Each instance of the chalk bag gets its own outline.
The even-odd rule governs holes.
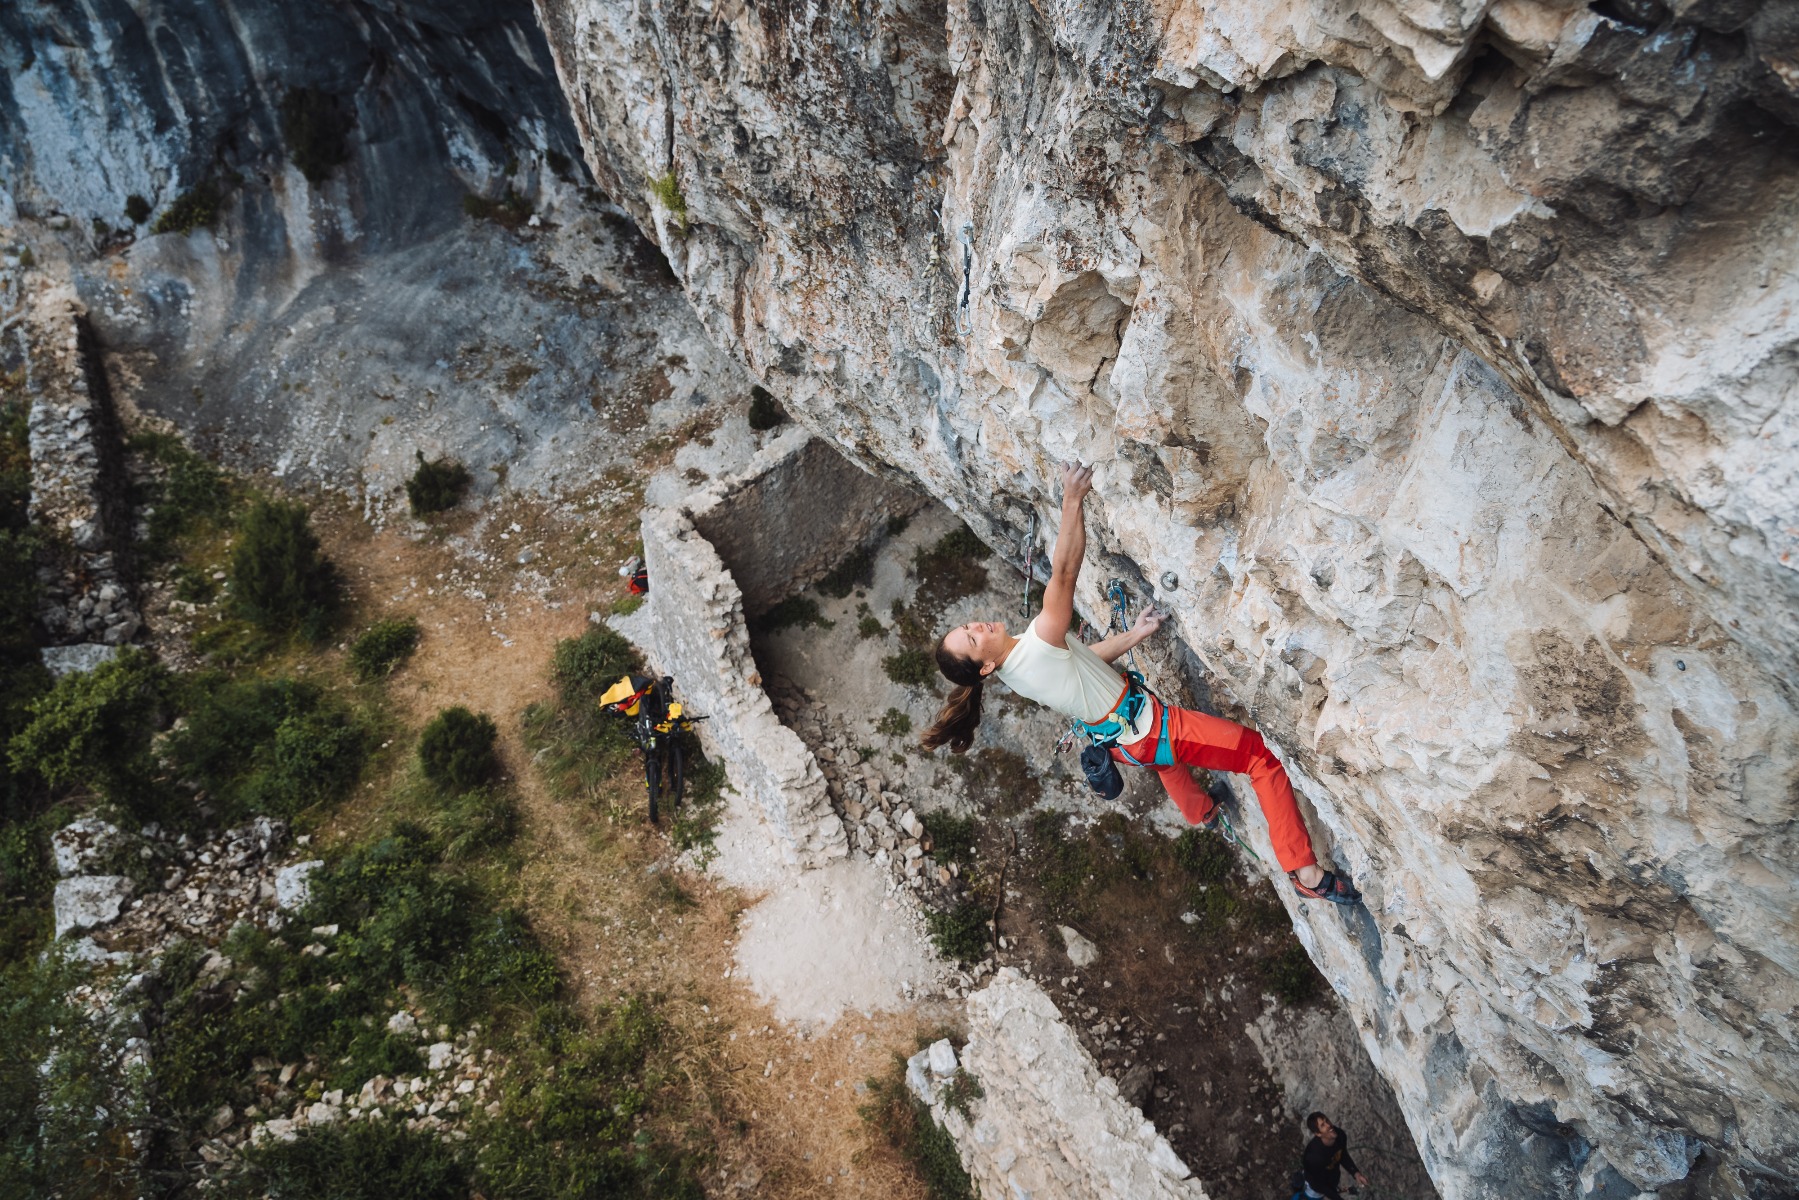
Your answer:
[[[1111,800],[1120,795],[1123,789],[1123,778],[1108,749],[1100,746],[1090,745],[1082,750],[1080,763],[1089,787],[1102,799]]]

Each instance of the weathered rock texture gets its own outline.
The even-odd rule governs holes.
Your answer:
[[[1691,1178],[1715,1194],[1779,1196],[1799,1184],[1794,672],[1799,665],[1799,450],[1794,11],[1792,4],[1338,3],[885,3],[857,8],[536,0],[595,176],[660,242],[707,327],[814,428],[863,461],[902,467],[999,545],[1016,545],[1025,504],[1053,519],[1055,460],[1097,462],[1085,604],[1108,575],[1180,581],[1165,594],[1181,644],[1159,674],[1258,724],[1298,778],[1324,849],[1365,885],[1367,917],[1292,908],[1303,939],[1350,1008],[1446,1195],[1622,1195]]]
[[[1142,1112],[1120,1097],[1117,1083],[1102,1075],[1048,995],[1013,968],[1005,968],[966,1002],[969,1038],[959,1061],[947,1040],[934,1045],[908,1062],[908,1084],[932,1109],[932,1116],[954,1136],[966,1167],[984,1195],[1049,1200],[1204,1200],[1207,1193]],[[958,1068],[973,1076],[984,1097],[956,1102]]]
[[[697,727],[710,755],[725,762],[734,786],[754,801],[789,861],[813,866],[847,854],[845,830],[828,794],[826,777],[812,751],[775,713],[753,654],[746,620],[812,584],[883,528],[889,519],[916,510],[922,498],[855,467],[796,425],[771,440],[738,476],[714,481],[674,507],[646,507],[642,523],[645,560],[651,582],[648,605],[620,627],[647,649],[655,669],[676,679],[676,694],[689,711],[707,718]]]

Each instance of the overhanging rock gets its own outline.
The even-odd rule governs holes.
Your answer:
[[[792,863],[810,866],[847,854],[846,836],[827,794],[825,778],[810,749],[774,713],[752,652],[747,622],[817,580],[897,517],[916,510],[922,499],[908,490],[870,475],[797,427],[774,438],[738,476],[714,482],[673,506],[646,508],[641,525],[651,585],[647,607],[617,624],[644,647],[657,671],[675,678],[675,693],[689,711],[709,718],[697,726],[708,753],[726,763],[732,785],[754,802]]]

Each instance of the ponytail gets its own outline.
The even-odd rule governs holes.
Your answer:
[[[955,655],[940,643],[935,652],[936,663],[943,675],[956,685],[934,723],[921,737],[921,745],[929,751],[947,745],[954,754],[961,754],[969,749],[980,720],[984,678],[977,663],[970,659]]]

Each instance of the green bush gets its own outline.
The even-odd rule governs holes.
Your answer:
[[[148,200],[140,194],[133,193],[128,196],[124,205],[124,213],[127,219],[135,226],[140,226],[148,220],[153,210]]]
[[[351,711],[314,685],[284,678],[231,681],[214,676],[190,684],[186,725],[168,735],[164,752],[182,777],[200,786],[226,819],[257,812],[290,817],[308,807],[341,797],[357,779],[365,756],[366,740]]]
[[[894,654],[883,658],[883,668],[887,676],[895,683],[914,688],[928,688],[933,686],[938,674],[934,659],[930,652],[913,647],[907,647]]]
[[[328,630],[339,604],[340,586],[335,569],[321,551],[304,506],[281,501],[259,500],[244,516],[230,562],[234,605],[255,626],[270,632],[299,632],[310,640],[319,640]]]
[[[874,548],[862,547],[852,552],[833,568],[818,584],[818,590],[828,596],[840,599],[845,598],[855,589],[872,585],[875,560]]]
[[[876,732],[889,737],[903,737],[911,733],[912,723],[910,716],[899,709],[890,707],[874,726]]]
[[[172,434],[148,431],[135,434],[127,441],[127,449],[159,467],[154,478],[145,483],[134,498],[135,504],[150,510],[143,547],[145,555],[153,561],[163,561],[175,555],[183,541],[208,528],[219,528],[229,523],[235,492],[227,476]]]
[[[335,168],[349,159],[347,136],[351,122],[337,99],[329,94],[310,88],[295,88],[285,94],[280,105],[282,132],[292,161],[310,183],[317,185],[324,183]]]
[[[210,227],[217,219],[224,198],[216,184],[207,180],[177,197],[156,221],[151,232],[156,235],[172,233],[186,235],[197,229]]]
[[[416,649],[422,634],[421,626],[415,617],[387,618],[372,626],[353,642],[349,651],[349,661],[359,679],[365,682],[371,682],[389,674]]]
[[[465,792],[486,782],[497,773],[498,765],[494,750],[498,727],[487,715],[474,713],[461,705],[443,710],[427,724],[420,738],[419,757],[423,773],[429,782],[446,791]]]
[[[987,924],[991,917],[991,907],[972,899],[964,899],[945,911],[927,911],[925,916],[927,930],[938,951],[947,958],[970,963],[985,959],[990,949],[990,932]]]
[[[155,765],[150,752],[152,734],[161,722],[170,679],[165,669],[146,651],[129,649],[91,671],[68,674],[25,707],[29,721],[9,742],[9,759],[14,771],[37,773],[51,786],[89,788],[145,820],[159,815],[162,797],[155,784]]]
[[[824,617],[817,601],[811,597],[793,596],[782,601],[748,622],[749,629],[753,636],[761,636],[795,627],[803,628],[809,626],[828,629],[834,626],[834,622]]]
[[[492,222],[508,229],[515,230],[525,225],[532,214],[530,203],[509,185],[501,199],[491,200],[473,193],[466,194],[462,203],[465,214],[473,218]]]
[[[412,513],[418,516],[449,510],[459,504],[471,483],[471,476],[467,468],[457,460],[446,457],[426,462],[421,452],[414,451],[418,465],[412,476],[407,479],[405,487]]]
[[[748,416],[749,427],[754,431],[763,432],[785,423],[790,419],[784,408],[770,391],[756,384],[751,390],[751,400]]]
[[[586,1197],[631,1197],[700,1200],[705,1194],[696,1177],[697,1165],[660,1146],[640,1122],[658,1082],[652,1055],[664,1039],[664,1029],[645,1000],[634,998],[603,1014],[591,1031],[572,1011],[548,1005],[523,1033],[529,1056],[509,1077],[504,1121],[486,1126],[479,1139],[478,1182],[487,1195],[576,1199]]]
[[[978,840],[979,826],[973,817],[957,817],[946,811],[939,810],[922,815],[921,821],[931,842],[931,853],[940,863],[954,862],[965,868],[973,863]]]
[[[962,1165],[953,1137],[934,1121],[929,1109],[911,1093],[905,1082],[905,1060],[898,1058],[886,1076],[867,1079],[870,1100],[858,1109],[865,1123],[913,1166],[929,1200],[975,1200],[974,1185]]]
[[[0,1194],[17,1197],[132,1196],[148,1193],[139,1158],[119,1134],[143,1116],[146,1101],[138,1082],[119,1069],[116,1041],[109,1047],[98,1022],[70,995],[87,974],[54,953],[21,959],[0,973]]]
[[[566,703],[577,704],[595,700],[622,677],[642,670],[642,660],[636,649],[620,634],[608,626],[595,626],[579,637],[561,640],[555,647],[552,664],[552,675]]]
[[[1262,963],[1262,973],[1265,981],[1275,996],[1288,1005],[1297,1006],[1313,1000],[1321,992],[1324,981],[1303,946],[1295,938],[1289,938],[1284,950]]]
[[[678,232],[685,233],[688,227],[688,210],[686,201],[675,174],[671,171],[652,181],[651,187],[652,193],[675,220]]]
[[[470,1194],[470,1169],[465,1151],[428,1130],[415,1130],[390,1121],[364,1121],[309,1128],[291,1142],[270,1140],[248,1150],[243,1157],[244,1169],[230,1184],[239,1194],[264,1196],[271,1200],[462,1200]]]

